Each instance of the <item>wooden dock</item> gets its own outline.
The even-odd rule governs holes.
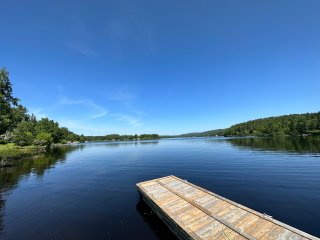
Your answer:
[[[307,239],[318,240],[320,239],[276,220],[269,216],[255,211],[197,186],[174,176],[165,177],[144,182],[138,183],[137,188],[142,198],[179,239],[207,239],[205,240],[221,239],[230,240],[247,239],[251,240],[260,239],[266,240],[275,239],[288,240],[286,239],[298,240]]]

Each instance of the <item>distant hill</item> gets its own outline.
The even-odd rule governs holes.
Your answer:
[[[197,132],[189,133],[173,136],[165,136],[168,137],[196,137],[219,136],[282,136],[289,135],[293,136],[306,135],[320,135],[320,112],[316,113],[295,114],[264,118],[249,121],[233,125],[231,127],[224,129],[219,129],[202,132]]]
[[[213,130],[202,132],[196,132],[183,134],[177,135],[162,135],[161,138],[169,138],[186,137],[203,137],[220,136],[224,136],[226,129],[215,129],[217,130]]]
[[[263,118],[242,123],[237,124],[232,126],[226,130],[225,135],[230,136],[277,136],[290,135],[294,136],[305,135],[309,135],[320,134],[320,112],[316,113],[294,114],[289,115],[285,115],[274,117]]]
[[[178,137],[200,137],[217,136],[224,136],[226,129],[215,129],[217,130],[213,130],[202,132],[197,132],[189,133],[178,135]]]

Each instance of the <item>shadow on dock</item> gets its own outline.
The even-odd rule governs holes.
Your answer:
[[[142,217],[144,221],[148,224],[150,228],[154,233],[157,237],[158,239],[165,240],[169,239],[174,240],[178,240],[176,237],[164,223],[151,209],[144,201],[140,199],[137,204],[136,207],[137,211]]]

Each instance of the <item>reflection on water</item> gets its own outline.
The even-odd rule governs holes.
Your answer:
[[[53,167],[58,163],[65,163],[67,154],[72,151],[83,148],[85,146],[79,145],[77,146],[65,146],[54,148],[49,152],[45,154],[42,154],[34,158],[20,159],[15,161],[15,166],[7,168],[0,168],[0,228],[0,232],[4,228],[3,219],[3,210],[6,202],[5,197],[7,195],[15,188],[16,188],[19,182],[23,178],[27,178],[30,174],[34,174],[39,178],[43,177],[45,171]]]
[[[316,154],[320,153],[320,136],[309,136],[307,137],[287,137],[253,138],[255,137],[249,138],[231,138],[227,140],[235,146],[240,147],[246,148],[254,150],[258,150],[265,151],[263,150],[278,151],[283,151],[295,153],[312,153]]]
[[[21,160],[16,160],[16,166],[9,168],[0,168],[0,182],[2,183],[0,186],[0,193],[13,188],[17,185],[18,182],[21,178],[26,177],[30,174],[34,174],[38,177],[42,177],[45,171],[51,168],[56,164],[65,162],[67,154],[72,151],[83,148],[83,145],[76,146],[65,146],[57,148],[54,148],[48,153],[40,155],[34,158],[25,159]]]
[[[303,138],[211,138],[165,139],[154,141],[145,141],[94,143],[56,148],[50,153],[35,159],[17,161],[16,167],[0,169],[0,238],[7,239],[122,239],[175,239],[172,234],[161,220],[156,217],[145,203],[140,201],[135,186],[137,182],[173,174],[246,206],[273,216],[277,219],[314,235],[320,235],[319,223],[314,220],[320,218],[320,146],[319,137],[307,137]]]
[[[116,142],[118,141],[112,142],[95,142],[87,143],[86,146],[93,146],[102,145],[107,148],[116,148],[129,146],[133,146],[137,147],[141,145],[155,145],[159,144],[159,140],[144,140],[142,141],[130,141]]]
[[[4,226],[3,221],[3,216],[4,212],[3,214],[5,203],[5,199],[1,194],[0,192],[0,236]]]

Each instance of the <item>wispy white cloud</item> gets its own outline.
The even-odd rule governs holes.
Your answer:
[[[137,114],[119,113],[110,113],[103,107],[98,105],[91,100],[87,99],[70,99],[66,97],[60,97],[60,101],[59,103],[63,105],[82,105],[92,109],[95,113],[84,119],[81,121],[85,121],[94,119],[106,116],[108,113],[110,117],[111,117],[116,120],[121,121],[126,123],[132,127],[141,127],[143,124],[140,118],[141,112],[137,112]],[[140,116],[135,116],[138,114]]]
[[[125,113],[114,113],[110,114],[112,117],[119,121],[125,122],[127,124],[132,127],[137,128],[138,128],[144,125],[142,121],[143,111],[137,109],[135,105],[136,105],[137,95],[132,92],[128,87],[124,86],[123,87],[114,92],[109,98],[110,100],[119,102],[120,103],[125,106],[126,110]]]
[[[93,125],[88,122],[81,121],[69,119],[60,119],[58,121],[60,125],[66,127],[72,131],[79,134],[90,135],[104,135],[113,133],[124,134],[138,134],[152,132],[152,131],[131,126],[115,125],[109,123],[105,123],[97,125]]]
[[[106,33],[108,37],[108,42],[110,47],[110,52],[117,57],[125,57],[130,54],[147,55],[151,55],[155,53],[156,47],[155,49],[154,26],[148,20],[140,16],[141,17],[133,19],[128,15],[124,16],[118,16],[114,18],[109,19],[106,25]],[[138,52],[133,50],[138,49]],[[130,51],[127,50],[130,49]]]
[[[66,127],[79,134],[94,135],[103,135],[112,133],[127,134],[135,134],[143,131],[144,125],[142,120],[143,112],[134,110],[134,103],[136,96],[132,94],[125,88],[121,89],[113,95],[113,100],[118,101],[125,105],[125,110],[118,112],[109,112],[106,107],[100,105],[90,99],[84,98],[76,99],[70,98],[64,94],[64,89],[62,86],[58,86],[59,91],[58,96],[58,102],[49,108],[30,108],[30,113],[32,113],[39,119],[46,117],[53,118],[54,120],[59,122],[60,126]],[[62,115],[57,113],[61,112],[65,113]],[[93,121],[100,118],[102,118],[102,120]],[[55,117],[51,116],[55,115]]]
[[[77,120],[69,119],[63,119],[59,120],[59,122],[60,125],[66,127],[74,132],[79,133],[77,134],[92,135],[104,135],[108,133],[113,131],[111,127],[110,129],[110,126],[100,126],[102,125],[97,126],[93,126],[85,122]]]
[[[82,42],[65,42],[64,44],[71,50],[73,51],[81,54],[88,57],[92,56],[96,56],[98,55],[97,52],[94,51],[91,46]]]
[[[95,49],[95,44],[94,35],[91,30],[91,29],[83,16],[83,14],[80,9],[77,9],[77,6],[73,6],[73,8],[74,14],[69,18],[69,22],[66,23],[69,29],[67,37],[63,42],[66,47],[70,50],[88,57],[95,56],[99,55]]]
[[[120,121],[126,122],[128,124],[133,127],[141,127],[143,124],[140,119],[132,115],[117,113],[112,114],[110,115]]]
[[[62,96],[62,98],[60,95],[60,99],[59,104],[66,105],[82,105],[87,107],[96,112],[88,117],[87,116],[87,120],[89,120],[99,118],[104,116],[108,114],[108,110],[103,107],[98,105],[91,100],[87,99],[70,99],[66,97]]]
[[[126,87],[121,87],[123,88],[118,89],[118,91],[114,92],[109,98],[110,100],[117,101],[129,108],[132,107],[132,106],[136,100],[136,95],[129,91],[130,90]]]

